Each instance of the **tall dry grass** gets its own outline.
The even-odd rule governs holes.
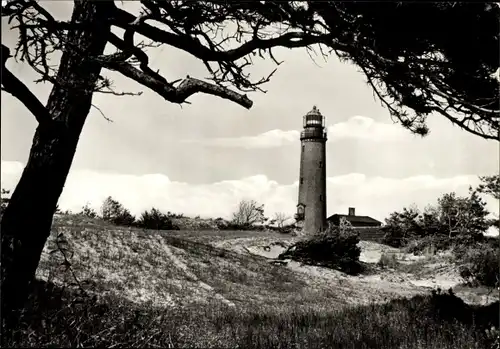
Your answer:
[[[395,300],[382,304],[339,309],[325,309],[321,311],[306,308],[276,307],[270,306],[250,309],[225,307],[214,303],[201,307],[190,307],[170,309],[133,304],[117,297],[103,297],[99,300],[82,297],[45,282],[37,282],[31,298],[26,307],[21,327],[16,330],[10,338],[3,337],[2,347],[115,347],[210,348],[441,348],[486,348],[494,343],[492,338],[488,338],[486,330],[493,324],[498,328],[497,303],[486,308],[471,308],[453,295],[438,294]]]

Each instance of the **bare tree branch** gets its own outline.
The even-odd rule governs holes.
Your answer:
[[[216,85],[194,78],[187,76],[180,84],[177,88],[173,86],[165,81],[161,81],[147,74],[127,63],[106,61],[101,61],[104,68],[117,71],[135,81],[149,88],[161,96],[166,100],[171,102],[180,104],[186,101],[187,98],[196,93],[203,92],[201,93],[209,94],[230,100],[248,109],[252,106],[253,102],[245,95],[236,92],[224,87]]]
[[[232,221],[236,224],[242,226],[251,226],[258,223],[263,223],[266,219],[264,216],[264,205],[260,205],[254,200],[243,200],[239,202],[237,211],[234,212]]]
[[[11,94],[26,106],[26,107],[35,117],[39,124],[51,122],[51,116],[46,108],[30,90],[29,88],[7,69],[6,64],[7,59],[11,57],[9,48],[2,44],[1,54],[2,68],[1,73],[3,89]]]
[[[100,108],[93,104],[90,105],[95,108],[101,115],[105,120],[111,123],[114,121],[107,117],[106,116],[102,110]]]
[[[174,34],[142,22],[136,24],[136,32],[154,41],[164,43],[187,52],[200,59],[207,61],[234,61],[248,55],[258,49],[267,49],[279,46],[290,48],[299,47],[320,43],[327,43],[330,47],[333,43],[338,46],[338,49],[347,47],[348,46],[333,42],[333,38],[330,34],[318,35],[308,35],[302,32],[289,32],[275,38],[267,39],[261,39],[255,38],[242,44],[237,48],[226,50],[214,50],[201,44],[199,40]],[[137,18],[133,15],[122,9],[118,9],[113,24],[125,29],[135,22]]]
[[[108,91],[102,90],[98,90],[100,91],[96,91],[96,92],[104,94],[109,94],[117,96],[140,96],[144,93],[142,91],[136,92],[119,92],[112,90]]]
[[[283,228],[284,225],[286,221],[287,221],[292,218],[291,217],[282,212],[276,212],[274,216],[274,219],[279,228]]]

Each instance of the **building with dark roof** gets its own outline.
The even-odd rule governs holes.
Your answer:
[[[382,227],[382,222],[368,216],[357,216],[355,213],[355,208],[350,207],[347,215],[343,214],[334,214],[327,218],[328,223],[334,226],[339,226],[341,218],[345,218],[349,222],[350,222],[352,226],[357,228],[370,227]]]

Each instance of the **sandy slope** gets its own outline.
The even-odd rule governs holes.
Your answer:
[[[383,253],[395,253],[398,259],[407,263],[418,263],[418,272],[404,273],[400,271],[386,270],[374,275],[352,277],[330,269],[301,265],[291,260],[287,266],[275,266],[268,263],[298,238],[258,232],[146,232],[101,225],[96,222],[66,221],[55,225],[52,235],[45,247],[37,273],[37,277],[61,284],[67,284],[74,281],[71,272],[59,266],[63,260],[61,252],[50,253],[54,248],[57,234],[62,232],[69,242],[67,256],[72,265],[72,270],[80,281],[89,281],[85,288],[99,295],[112,294],[140,303],[149,303],[166,307],[197,303],[216,302],[223,305],[250,307],[255,304],[277,307],[312,307],[317,308],[384,301],[394,297],[415,295],[436,287],[447,288],[456,286],[459,282],[457,272],[442,258],[434,258],[428,262],[418,260],[389,247],[369,242],[361,242],[361,260],[375,264]],[[470,290],[460,290],[466,299],[476,302],[485,302],[484,296],[472,298]]]
[[[397,270],[382,270],[374,275],[348,276],[342,273],[324,268],[304,265],[293,261],[288,261],[288,268],[300,274],[311,285],[322,283],[331,284],[333,280],[343,281],[348,280],[353,286],[366,291],[366,299],[370,299],[370,294],[391,293],[395,296],[405,296],[420,293],[439,288],[446,290],[453,288],[456,293],[469,303],[485,304],[496,300],[494,294],[463,287],[458,287],[462,281],[456,267],[450,263],[449,254],[440,254],[433,256],[419,256],[404,253],[399,249],[369,241],[361,241],[359,245],[361,249],[360,259],[362,262],[376,264],[383,254],[393,254],[399,263],[406,266],[414,266],[416,270],[411,273]],[[274,238],[243,238],[220,241],[212,244],[215,246],[230,249],[237,252],[258,255],[268,259],[276,259],[284,250],[295,242],[296,238],[283,238],[278,240]],[[354,300],[353,303],[364,302],[361,300]]]

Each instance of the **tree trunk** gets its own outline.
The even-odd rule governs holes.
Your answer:
[[[83,126],[90,109],[93,91],[100,72],[100,66],[88,58],[103,54],[110,28],[108,19],[114,6],[109,2],[75,1],[71,22],[79,22],[86,25],[84,30],[75,30],[68,33],[67,40],[68,46],[64,49],[59,66],[58,79],[67,83],[62,86],[54,85],[48,100],[47,108],[52,118],[52,122],[40,124],[36,130],[27,164],[6,208],[1,223],[1,259],[2,281],[1,289],[2,303],[2,316],[6,331],[17,323],[19,312],[27,298],[31,282],[34,278],[44,245],[50,233],[54,211],[66,180]],[[78,48],[85,56],[71,49]]]

